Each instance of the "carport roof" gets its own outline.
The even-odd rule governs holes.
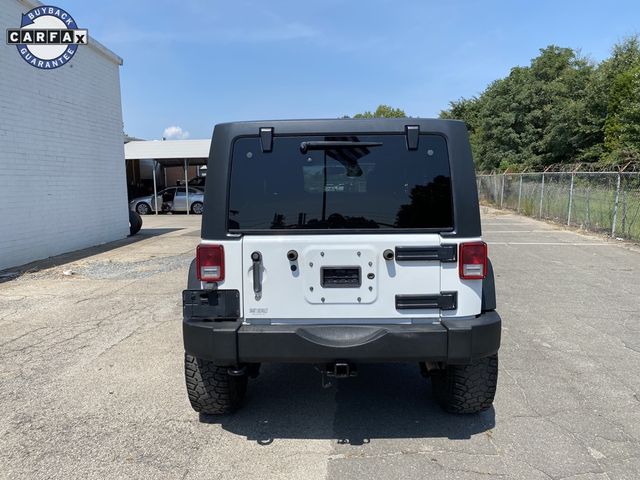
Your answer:
[[[190,159],[189,164],[205,163],[209,156],[211,140],[207,139],[205,140],[175,140],[159,141],[155,140],[151,141],[132,141],[125,144],[125,160],[132,160],[154,159],[164,164],[171,163],[172,159],[176,164],[180,164],[185,159]]]

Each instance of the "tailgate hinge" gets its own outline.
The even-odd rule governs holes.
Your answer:
[[[405,132],[408,150],[417,150],[419,141],[420,127],[417,125],[405,125]]]
[[[273,145],[273,128],[269,127],[261,127],[259,130],[262,152],[271,152]]]

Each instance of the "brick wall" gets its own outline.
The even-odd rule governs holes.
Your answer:
[[[26,63],[19,55],[15,46],[8,46],[3,38],[0,44],[0,269],[122,238],[128,234],[128,221],[121,102],[118,63],[99,49],[81,46],[68,64],[54,70],[40,70]],[[0,32],[19,27],[21,14],[31,9],[28,1],[0,0]],[[91,25],[78,25],[90,29]]]

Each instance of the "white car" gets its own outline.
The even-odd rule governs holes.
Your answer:
[[[133,200],[129,203],[129,208],[141,215],[151,214],[157,210],[160,212],[187,212],[187,196],[184,186],[181,187],[169,187],[159,191],[157,197],[154,198],[153,194],[145,197],[140,197]],[[189,187],[189,212],[196,214],[202,214],[204,203],[204,192],[197,188]]]

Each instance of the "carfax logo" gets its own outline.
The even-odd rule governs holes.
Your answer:
[[[86,45],[88,41],[88,29],[79,29],[73,17],[64,10],[53,6],[39,6],[22,15],[20,28],[7,29],[7,44],[16,45],[19,53],[24,60],[34,67],[42,69],[55,69],[69,62],[76,52],[79,45]]]

